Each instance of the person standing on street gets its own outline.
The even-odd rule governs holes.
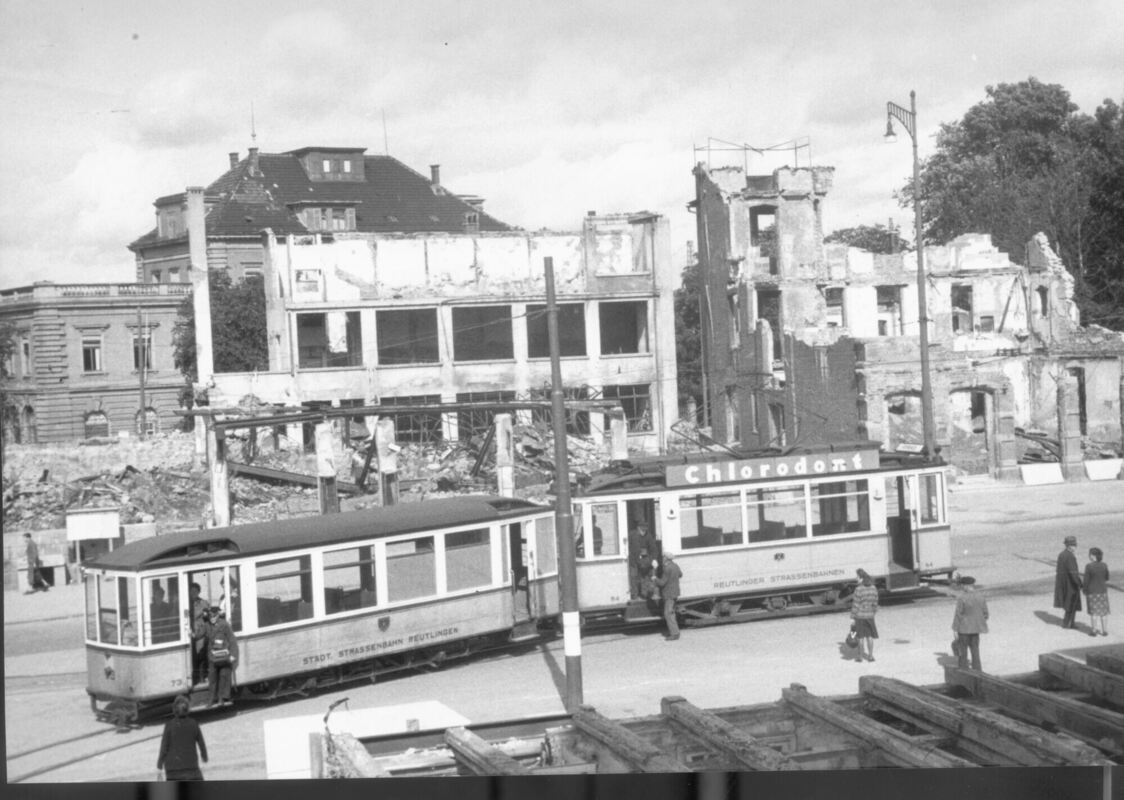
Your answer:
[[[1057,559],[1054,600],[1053,607],[1063,609],[1064,615],[1061,627],[1071,629],[1075,628],[1075,614],[1082,609],[1081,600],[1082,581],[1075,554],[1077,546],[1076,536],[1065,536],[1064,547]]]
[[[160,747],[157,765],[157,770],[163,770],[167,780],[204,780],[199,764],[199,755],[206,764],[208,757],[205,742],[199,725],[196,720],[188,716],[190,705],[189,699],[183,695],[176,697],[173,703],[173,718],[165,726]]]
[[[27,577],[29,585],[29,594],[39,590],[49,591],[49,586],[43,577],[38,548],[30,533],[25,533],[24,537],[26,548],[27,570]]]
[[[210,706],[223,705],[230,705],[232,701],[231,696],[233,671],[238,659],[238,646],[233,630],[226,618],[226,613],[221,607],[215,606],[210,609],[211,625],[207,635],[207,651],[209,662],[208,680],[211,691]]]
[[[1107,591],[1107,583],[1109,579],[1109,571],[1107,565],[1103,561],[1103,552],[1100,548],[1094,547],[1089,550],[1089,563],[1086,564],[1084,572],[1084,585],[1088,610],[1090,616],[1091,636],[1103,635],[1107,636],[1106,618],[1109,614],[1109,603]]]
[[[874,639],[878,638],[878,633],[874,618],[878,610],[879,594],[870,576],[865,570],[860,568],[856,571],[860,582],[854,591],[852,597],[851,614],[855,627],[855,632],[859,645],[858,661],[866,660],[871,662],[875,660],[873,655]]]
[[[975,579],[970,576],[961,576],[959,582],[963,592],[957,600],[952,627],[957,636],[958,648],[957,647],[958,665],[961,669],[967,669],[969,665],[968,658],[970,652],[971,658],[971,670],[982,671],[979,647],[979,634],[988,632],[987,622],[989,613],[986,601],[982,595],[975,593]]]
[[[671,641],[677,640],[680,636],[676,618],[676,601],[680,595],[680,580],[683,574],[680,568],[674,561],[670,553],[664,552],[663,557],[663,567],[662,576],[653,578],[655,585],[660,588],[663,605],[663,613],[667,628],[666,640]],[[658,562],[653,559],[651,563],[654,574],[656,569]]]

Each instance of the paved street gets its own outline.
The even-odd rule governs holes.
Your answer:
[[[886,602],[878,614],[877,662],[864,664],[843,660],[839,647],[849,623],[845,616],[832,614],[684,631],[683,639],[671,644],[649,631],[598,635],[583,639],[584,700],[611,717],[656,714],[661,696],[680,693],[699,706],[710,708],[779,700],[781,689],[797,682],[822,695],[854,694],[860,674],[881,674],[922,685],[942,682],[951,636],[952,596],[937,592],[924,599]],[[1115,576],[1124,575],[1124,493],[1119,482],[1038,487],[992,487],[955,492],[951,499],[957,567],[977,578],[991,608],[991,633],[983,637],[984,669],[1000,676],[1034,671],[1040,652],[1079,652],[1091,646],[1124,647],[1124,582],[1117,576],[1110,591],[1115,615],[1109,618],[1109,639],[1092,640],[1081,631],[1062,630],[1052,604],[1054,559],[1066,534],[1078,535],[1080,549],[1100,545]],[[64,646],[59,632],[81,637],[81,593],[77,587],[60,587],[45,595],[5,595],[5,654],[9,781],[152,780],[160,726],[120,734],[93,720],[84,692],[84,658],[80,644]],[[212,757],[205,769],[208,779],[259,779],[265,777],[263,722],[272,719],[322,713],[333,700],[348,696],[351,710],[436,700],[474,722],[561,711],[565,677],[561,638],[515,653],[483,658],[430,673],[403,676],[375,684],[359,684],[297,701],[241,707],[237,713],[201,718]],[[62,738],[75,739],[63,749],[46,747]]]

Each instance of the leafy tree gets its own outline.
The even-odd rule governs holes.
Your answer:
[[[703,405],[701,341],[700,330],[700,289],[702,277],[700,263],[696,262],[685,267],[682,272],[682,285],[674,293],[678,396],[680,408],[685,410],[690,399],[694,399],[700,409]]]
[[[922,165],[921,180],[924,241],[945,242],[966,232],[990,233],[995,246],[1019,263],[1026,243],[1035,233],[1044,232],[1075,278],[1078,304],[1087,321],[1124,329],[1121,302],[1124,298],[1124,238],[1119,225],[1124,207],[1124,139],[1119,106],[1107,99],[1092,117],[1078,112],[1067,91],[1058,84],[1045,84],[1032,77],[1020,83],[986,87],[987,99],[969,109],[961,120],[940,126],[935,153]],[[909,181],[900,194],[903,206],[910,207],[914,188]]]
[[[910,246],[908,242],[901,237],[897,229],[888,228],[880,224],[873,225],[862,225],[837,230],[825,237],[825,243],[842,243],[874,253],[890,254],[904,250]]]
[[[215,373],[268,370],[268,347],[264,287],[260,277],[247,277],[235,283],[225,270],[211,270],[209,277],[213,357]],[[173,333],[174,363],[190,384],[198,381],[196,361],[195,317],[193,301],[190,295],[183,300]]]

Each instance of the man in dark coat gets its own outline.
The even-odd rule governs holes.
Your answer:
[[[680,635],[676,617],[676,602],[680,595],[680,580],[682,576],[682,572],[678,565],[674,562],[670,554],[665,552],[663,556],[663,567],[662,576],[654,578],[654,582],[661,590],[664,617],[668,630],[665,638],[669,641],[677,640]],[[654,569],[657,562],[653,560],[652,564]]]
[[[233,670],[238,662],[238,644],[232,628],[226,618],[226,611],[216,605],[210,609],[211,625],[207,635],[207,651],[209,662],[208,680],[211,691],[211,706],[231,704]]]
[[[24,537],[26,549],[27,569],[27,576],[30,589],[29,593],[40,590],[49,591],[49,586],[43,577],[38,548],[30,533],[25,533]]]
[[[1057,561],[1054,600],[1053,607],[1063,609],[1064,613],[1062,628],[1075,628],[1075,614],[1082,609],[1081,599],[1082,581],[1075,554],[1077,547],[1076,536],[1067,536],[1064,540],[1065,549],[1059,554]]]
[[[646,585],[650,584],[650,579],[652,572],[651,562],[656,556],[656,538],[650,531],[647,521],[639,520],[629,532],[629,571],[630,593],[633,599],[647,596]]]

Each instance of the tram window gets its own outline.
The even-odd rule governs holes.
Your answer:
[[[259,628],[301,620],[312,616],[311,571],[311,557],[306,555],[300,557],[260,562],[256,566],[257,577],[256,588]]]
[[[823,483],[812,486],[812,528],[813,536],[820,536],[870,530],[870,520],[868,484],[866,480]]]
[[[86,638],[91,641],[98,641],[98,625],[99,615],[98,592],[98,578],[92,574],[88,574],[84,577],[86,601]]]
[[[477,529],[446,534],[445,541],[446,587],[449,592],[488,586],[492,584],[490,533],[488,529]]]
[[[420,597],[436,595],[436,563],[433,537],[429,536],[386,544],[387,589],[389,602],[397,602]]]
[[[115,644],[119,643],[118,632],[118,621],[116,589],[117,578],[112,576],[106,576],[101,579],[100,589],[98,593],[98,612],[99,630],[98,641],[109,644]]]
[[[593,547],[595,555],[620,555],[620,536],[618,522],[618,508],[615,502],[608,504],[597,504],[592,507],[593,535]]]
[[[921,499],[919,513],[921,524],[936,524],[941,522],[940,495],[940,476],[935,474],[925,474],[919,476],[919,483]]]
[[[136,581],[131,578],[119,578],[118,583],[119,596],[118,605],[121,617],[121,645],[137,646],[139,642],[137,598]]]
[[[333,614],[377,605],[375,566],[372,545],[342,550],[325,552],[323,557],[325,606],[327,614]]]
[[[143,594],[147,604],[148,616],[145,633],[145,644],[157,644],[177,641],[180,637],[180,627],[178,617],[178,581],[172,576],[158,577],[143,580]]]
[[[806,537],[807,524],[803,489],[791,489],[747,491],[748,528],[750,543]]]
[[[684,495],[679,498],[680,514],[681,546],[683,550],[723,546],[742,543],[742,517],[740,492],[713,495]]]
[[[233,630],[237,632],[242,631],[241,600],[239,570],[238,565],[229,567],[230,586],[227,590],[225,575],[219,579],[220,598],[218,604],[226,613]]]
[[[557,556],[554,521],[553,517],[543,517],[534,521],[536,565],[536,576],[542,576],[557,573]]]

